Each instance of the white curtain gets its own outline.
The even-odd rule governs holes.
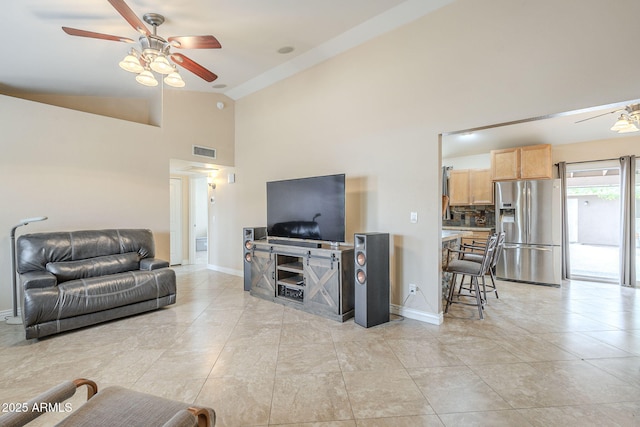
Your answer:
[[[635,261],[636,257],[635,226],[635,180],[636,160],[635,156],[625,156],[620,158],[620,167],[621,218],[620,255],[620,284],[624,286],[636,287],[636,270]]]
[[[561,181],[561,204],[562,238],[562,279],[570,279],[570,251],[568,225],[567,179],[566,166],[566,162],[558,162],[558,175]]]

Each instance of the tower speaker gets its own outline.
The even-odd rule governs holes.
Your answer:
[[[244,291],[251,291],[251,270],[252,252],[251,241],[256,240],[261,240],[266,238],[266,227],[245,227],[243,230],[243,259],[244,281]]]
[[[390,289],[389,264],[389,233],[363,233],[354,235],[355,289],[355,323],[364,327],[372,327],[389,321]]]

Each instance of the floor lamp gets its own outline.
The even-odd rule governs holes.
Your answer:
[[[49,218],[44,216],[42,217],[37,217],[24,219],[20,220],[20,223],[13,227],[11,231],[11,245],[12,275],[13,306],[13,317],[6,317],[6,323],[10,325],[18,325],[22,324],[22,319],[18,315],[18,303],[17,292],[18,294],[16,275],[17,277],[15,238],[16,229],[29,223],[43,221]]]

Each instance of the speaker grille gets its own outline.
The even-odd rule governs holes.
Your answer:
[[[193,149],[192,154],[195,156],[206,157],[212,159],[216,159],[216,149],[208,147],[193,145],[192,148]]]

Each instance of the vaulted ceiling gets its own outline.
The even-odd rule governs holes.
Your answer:
[[[236,99],[383,33],[418,18],[454,0],[184,0],[177,2],[154,0],[124,0],[140,20],[148,12],[159,13],[167,19],[156,30],[163,38],[181,35],[214,35],[222,45],[221,49],[183,49],[179,51],[219,76],[210,84],[182,68],[180,72],[186,83],[185,90],[223,93]],[[134,76],[120,69],[118,65],[132,45],[120,42],[70,36],[62,31],[61,26],[130,38],[137,41],[139,35],[107,0],[22,0],[3,2],[0,18],[0,32],[3,42],[3,57],[0,69],[0,94],[33,93],[75,95],[148,97],[154,89],[142,86],[134,80]],[[293,47],[293,52],[282,54],[277,51],[284,47]]]

